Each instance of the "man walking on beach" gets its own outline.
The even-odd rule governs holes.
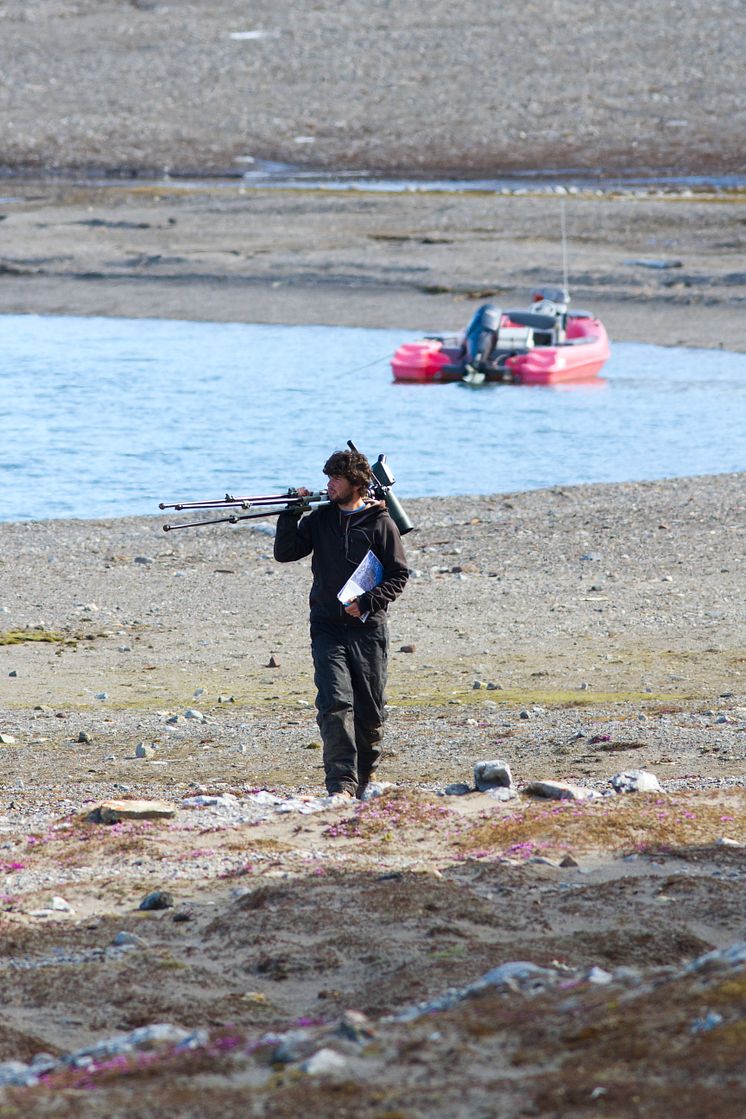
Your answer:
[[[402,592],[410,575],[399,533],[383,503],[367,499],[372,477],[369,461],[359,451],[336,451],[323,466],[330,504],[320,506],[306,516],[299,510],[288,510],[278,517],[274,548],[274,558],[280,562],[292,562],[312,553],[313,581],[310,594],[310,628],[317,697],[317,721],[321,731],[327,792],[361,798],[381,758],[388,654],[387,608]],[[337,595],[370,551],[381,564],[381,578],[373,588],[342,604]],[[307,497],[310,491],[300,488],[297,493]]]

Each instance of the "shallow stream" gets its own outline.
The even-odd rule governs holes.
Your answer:
[[[404,331],[95,318],[0,315],[0,520],[118,516],[157,512],[157,502],[281,491],[291,485],[324,486],[320,468],[328,454],[351,438],[371,457],[385,451],[396,475],[399,497],[504,492],[588,482],[613,482],[745,470],[746,354],[614,342],[602,381],[563,387],[394,385],[387,362],[398,344],[415,336]]]

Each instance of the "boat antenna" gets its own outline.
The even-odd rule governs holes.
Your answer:
[[[568,266],[567,259],[566,215],[565,203],[565,199],[561,197],[560,202],[561,236],[562,252],[563,286],[569,300]]]

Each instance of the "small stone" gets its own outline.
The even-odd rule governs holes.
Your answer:
[[[156,752],[155,746],[140,742],[135,746],[135,758],[148,759],[155,757]]]
[[[530,720],[532,716],[528,710],[524,709],[520,711],[519,716],[522,720]]]
[[[716,840],[716,845],[719,846],[735,848],[739,848],[744,845],[738,841],[723,835]]]
[[[559,865],[562,868],[576,868],[580,865],[575,858],[570,854],[566,854],[560,862]]]
[[[14,736],[6,733],[0,733],[0,744],[5,745],[11,745],[16,744],[16,740]]]
[[[134,558],[134,563],[140,565],[149,565],[153,563],[153,559],[147,556],[143,555],[139,555]]]
[[[70,913],[74,912],[73,907],[63,898],[59,896],[53,896],[50,907],[53,911]]]
[[[348,1059],[331,1048],[322,1048],[300,1064],[300,1068],[309,1075],[317,1076],[330,1075],[335,1075],[345,1071],[348,1064]]]
[[[371,781],[365,788],[360,797],[360,801],[367,802],[383,795],[386,790],[391,787],[391,783],[387,782],[375,782]]]
[[[509,765],[505,760],[486,760],[475,763],[474,768],[474,782],[477,789],[484,791],[496,787],[503,787],[512,788],[514,783]]]
[[[138,934],[123,930],[116,934],[112,942],[113,945],[119,947],[147,947],[147,941]]]
[[[188,720],[194,720],[200,722],[205,722],[206,718],[202,712],[193,708],[189,708],[184,713],[184,718]]]
[[[461,796],[469,794],[473,791],[472,787],[465,783],[460,782],[447,785],[444,790],[444,795],[449,796]]]
[[[266,667],[271,668],[280,668],[280,661],[273,655],[271,655],[267,664]]]
[[[487,690],[503,690],[503,685],[497,682],[488,682],[487,686]]]
[[[9,671],[8,676],[12,678],[17,678],[18,674],[17,670],[14,669]]]
[[[337,1031],[339,1035],[353,1041],[360,1042],[374,1037],[376,1032],[374,1027],[370,1020],[360,1011],[348,1009],[343,1014]]]
[[[104,691],[95,694],[94,698],[100,700],[104,700],[108,699],[108,693]]]
[[[400,647],[400,652],[410,654],[414,653],[416,650],[416,644],[405,644]]]
[[[92,741],[90,734],[84,730],[81,730],[78,735],[77,742],[85,744],[90,744]]]
[[[174,897],[169,891],[161,890],[149,893],[139,904],[138,909],[147,911],[156,910],[162,910],[174,907]]]
[[[235,703],[235,699],[233,695],[222,694],[218,695],[217,702],[220,704],[230,704]]]
[[[0,1062],[0,1086],[33,1086],[38,1082],[37,1078],[33,1070],[27,1065],[19,1061],[11,1060]]]
[[[586,980],[591,983],[598,985],[607,985],[612,982],[613,975],[604,969],[597,966],[593,966],[586,975]]]
[[[537,989],[557,981],[557,972],[552,969],[548,969],[527,961],[510,961],[494,968],[466,988],[467,993],[478,993],[489,987],[514,989]]]
[[[486,794],[497,801],[504,802],[514,799],[519,795],[516,789],[512,787],[494,787],[486,790]]]
[[[698,1018],[694,1020],[690,1028],[691,1034],[696,1034],[710,1031],[723,1023],[723,1016],[716,1011],[708,1010],[707,1014],[703,1017]]]
[[[166,725],[173,726],[180,725],[184,720],[183,716],[176,714],[169,716],[166,720]]]

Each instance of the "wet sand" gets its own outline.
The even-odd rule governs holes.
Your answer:
[[[228,184],[186,189],[179,184],[90,186],[43,182],[13,182],[1,210],[0,312],[100,315],[405,328],[418,331],[460,328],[479,304],[488,300],[503,306],[524,305],[532,286],[563,281],[561,205],[566,209],[568,281],[575,307],[588,307],[602,318],[613,340],[746,350],[743,199],[715,194],[582,193],[561,198],[548,194],[394,193],[256,190]]]

